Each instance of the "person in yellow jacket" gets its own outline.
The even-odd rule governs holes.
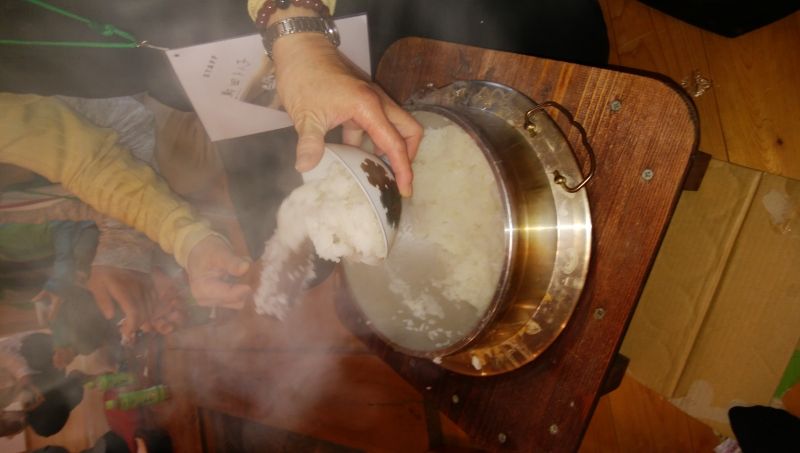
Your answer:
[[[249,261],[235,255],[224,237],[210,229],[207,222],[197,217],[188,204],[172,193],[166,183],[148,166],[135,160],[128,151],[118,145],[116,132],[94,126],[56,98],[31,95],[0,93],[0,163],[23,167],[61,185],[97,211],[119,220],[142,232],[168,253],[173,254],[177,262],[186,269],[193,294],[199,303],[241,309],[251,292],[250,287],[234,282],[249,270]]]
[[[240,308],[252,291],[248,286],[230,282],[248,273],[249,262],[233,254],[226,240],[193,214],[191,208],[172,193],[168,187],[151,169],[136,161],[117,144],[117,134],[110,130],[99,128],[81,118],[56,99],[48,97],[0,93],[0,162],[24,167],[62,186],[99,212],[119,220],[144,233],[165,251],[174,255],[177,262],[187,270],[193,295],[201,304]],[[325,133],[339,125],[343,126],[345,143],[359,144],[364,131],[368,133],[378,147],[392,161],[403,195],[411,194],[411,161],[421,138],[422,130],[418,123],[379,88],[358,74],[321,34],[281,37],[274,49],[279,93],[299,135],[296,167],[300,172],[313,168],[321,157]],[[288,17],[315,15],[313,9],[291,6],[274,14],[269,23]],[[327,0],[326,4],[333,10],[334,2]]]

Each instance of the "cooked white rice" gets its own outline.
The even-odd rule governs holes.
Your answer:
[[[403,222],[409,227],[400,231],[400,235],[410,236],[409,240],[428,243],[436,247],[442,277],[429,279],[423,286],[435,287],[442,296],[452,302],[466,302],[483,314],[493,297],[501,270],[504,256],[504,241],[502,207],[496,180],[483,154],[471,137],[459,126],[450,124],[444,127],[426,129],[417,157],[413,164],[414,176],[414,195],[410,200],[403,215],[413,216],[413,222]],[[395,276],[390,275],[392,292],[401,299],[415,318],[424,319],[431,315],[442,316],[436,300],[425,296],[427,291],[418,292],[416,298],[409,298],[408,284],[397,281]]]
[[[305,236],[310,238],[318,255],[324,259],[337,262],[342,258],[370,264],[380,262],[387,254],[379,221],[367,197],[355,179],[341,163],[334,162],[329,167],[326,177],[306,183],[293,191],[283,203],[278,214],[278,233],[288,245],[296,246]]]
[[[279,277],[286,274],[286,266],[290,256],[298,250],[306,240],[310,239],[319,258],[337,262],[343,258],[356,262],[375,264],[385,258],[387,253],[379,221],[367,197],[355,179],[340,162],[332,162],[325,177],[307,182],[293,191],[283,202],[278,212],[277,228],[272,238],[267,242],[262,260],[262,271],[258,289],[254,297],[258,312],[282,318],[290,301]],[[311,261],[288,273],[289,279],[303,283],[313,278]],[[301,282],[298,272],[304,274]]]

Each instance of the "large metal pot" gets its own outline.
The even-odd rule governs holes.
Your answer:
[[[445,342],[429,341],[424,334],[407,330],[395,314],[403,309],[400,299],[387,290],[386,268],[344,263],[345,277],[353,299],[376,334],[394,348],[409,355],[429,358],[447,369],[468,375],[491,375],[513,370],[531,361],[550,345],[566,325],[582,291],[588,270],[591,244],[591,222],[587,194],[581,189],[593,172],[593,155],[588,177],[583,176],[572,150],[560,129],[538,105],[512,88],[491,82],[470,81],[454,83],[439,89],[429,89],[414,96],[406,106],[425,127],[433,127],[449,122],[459,126],[470,135],[483,153],[495,177],[502,204],[505,256],[492,300],[484,312],[467,314],[462,310],[449,310],[444,321],[458,335]],[[424,267],[425,251],[400,243],[393,248],[389,257],[410,268]]]

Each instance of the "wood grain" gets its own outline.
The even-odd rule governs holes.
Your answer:
[[[471,378],[448,373],[428,362],[412,359],[390,350],[355,321],[344,296],[338,305],[347,324],[418,390],[429,388],[438,407],[468,433],[474,442],[483,448],[518,451],[575,451],[589,420],[611,360],[618,346],[669,218],[691,154],[697,146],[697,131],[694,108],[678,90],[661,80],[636,75],[409,37],[394,44],[386,53],[379,66],[377,80],[396,99],[403,100],[430,82],[437,87],[462,78],[490,80],[512,86],[537,101],[554,99],[573,111],[577,120],[584,124],[599,160],[596,178],[587,186],[594,223],[594,248],[589,280],[572,320],[555,344],[534,363],[512,373],[490,378]],[[640,173],[648,167],[658,176],[647,183]],[[608,104],[616,98],[624,107],[613,114]],[[598,308],[605,309],[605,316],[598,320],[591,314]],[[576,140],[575,133],[569,133],[570,140]]]
[[[337,274],[310,292],[290,310],[287,319],[281,322],[246,311],[240,312],[233,317],[183,331],[170,337],[164,353],[165,378],[170,386],[180,386],[182,398],[199,408],[256,422],[264,425],[345,446],[370,451],[427,451],[429,438],[423,392],[415,390],[369,350],[338,321],[331,298],[338,278]],[[442,436],[456,444],[464,444],[466,436],[449,421],[440,421]]]
[[[635,0],[601,0],[612,48],[610,62],[624,67],[659,72],[679,83],[695,70],[712,81],[712,88],[703,95],[694,99],[701,119],[701,149],[717,159],[800,180],[800,131],[796,126],[800,113],[800,88],[797,75],[800,67],[800,12],[736,38],[726,38],[690,25],[651,8]]]
[[[590,424],[586,432],[579,449],[580,453],[621,453],[624,451],[620,447],[617,435],[617,431],[616,420],[613,413],[610,400],[610,394],[602,397],[599,401],[595,410]],[[630,429],[636,429],[638,426],[630,426]],[[612,393],[616,394],[619,389]]]
[[[722,441],[710,427],[688,415],[667,401],[659,394],[643,385],[630,375],[626,375],[618,389],[600,399],[591,422],[579,450],[580,453],[603,453],[647,451],[652,452],[709,452]]]
[[[191,394],[187,379],[186,372],[198,364],[188,363],[185,356],[181,354],[171,354],[167,351],[162,356],[161,373],[160,377],[162,382],[167,385],[170,391],[170,398],[162,403],[152,406],[149,415],[150,421],[168,432],[172,440],[176,453],[204,453],[204,441],[201,426],[200,415]]]
[[[611,62],[623,67],[655,72],[668,77],[678,83],[691,76],[693,71],[698,71],[701,75],[715,79],[716,73],[712,73],[707,58],[703,31],[697,28],[663,14],[635,0],[601,0],[602,8],[605,13],[613,55]],[[727,161],[728,153],[717,106],[717,91],[713,88],[694,100],[700,117],[701,136],[700,149],[718,159]]]
[[[711,451],[720,441],[711,428],[691,417],[686,416],[677,408],[632,378],[624,380],[618,392],[609,395],[609,402],[616,426],[623,427],[629,426],[635,429],[617,429],[616,433],[621,451],[661,451],[692,452]]]
[[[800,11],[768,26],[733,39],[728,39],[705,31],[703,37],[707,50],[710,72],[714,85],[730,161],[741,165],[779,175],[800,179],[800,129],[798,125],[800,118],[800,23]]]

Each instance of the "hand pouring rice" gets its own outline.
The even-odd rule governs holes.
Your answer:
[[[428,358],[450,371],[476,376],[489,376],[514,370],[536,359],[564,329],[583,290],[589,266],[591,246],[591,219],[585,186],[594,172],[595,160],[582,127],[578,127],[587,158],[588,170],[584,175],[568,140],[541,104],[537,104],[513,88],[490,82],[462,81],[439,88],[423,90],[411,97],[406,107],[426,129],[414,163],[414,197],[402,199],[402,212],[391,247],[380,248],[378,239],[367,232],[369,215],[355,213],[353,206],[337,208],[312,228],[332,228],[324,240],[303,242],[310,249],[324,246],[342,257],[342,296],[346,296],[370,330],[395,350],[415,357]],[[305,219],[302,227],[291,227],[301,238],[310,233]],[[321,213],[324,206],[310,208],[309,216]],[[304,279],[307,273],[295,273],[296,279]],[[276,252],[276,262],[286,258]],[[289,296],[275,305],[293,300]],[[347,246],[337,243],[347,237]]]
[[[283,202],[278,212],[277,230],[267,242],[260,262],[261,276],[254,300],[258,312],[283,319],[289,304],[314,277],[314,261],[316,257],[335,262],[345,259],[350,261],[374,265],[382,261],[387,255],[394,227],[385,223],[391,209],[380,205],[381,198],[370,198],[381,191],[376,187],[363,187],[358,183],[369,184],[366,171],[378,167],[376,158],[362,159],[365,153],[330,144],[329,149],[313,175],[304,175],[305,183],[293,191]],[[364,173],[353,173],[345,166],[360,162]],[[378,209],[382,209],[383,219],[379,220]],[[384,178],[384,186],[394,182]],[[387,229],[391,234],[387,240]]]

